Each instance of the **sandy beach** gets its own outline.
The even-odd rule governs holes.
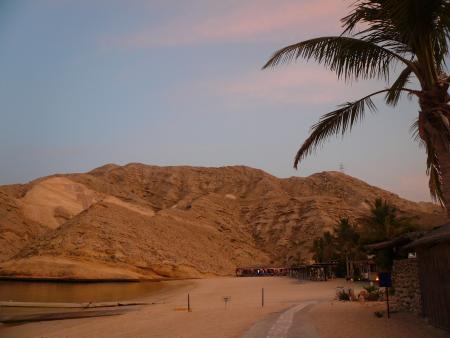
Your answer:
[[[54,321],[31,323],[21,325],[0,327],[0,336],[11,338],[43,337],[47,338],[104,337],[180,337],[184,338],[215,337],[233,338],[242,337],[256,338],[273,336],[274,326],[282,332],[277,336],[290,338],[293,333],[303,332],[305,337],[394,337],[398,336],[413,337],[448,337],[446,333],[426,325],[424,321],[412,315],[396,314],[388,321],[384,318],[376,318],[372,313],[383,304],[344,303],[333,301],[336,286],[351,286],[340,280],[321,282],[299,282],[293,279],[272,277],[258,278],[230,278],[194,279],[187,281],[174,281],[171,287],[145,300],[157,304],[144,306],[135,311],[118,316]],[[192,312],[186,312],[188,292],[190,296]],[[264,308],[261,304],[261,288],[265,293]],[[223,297],[231,297],[226,307]]]

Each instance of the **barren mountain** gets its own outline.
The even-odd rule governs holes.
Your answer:
[[[333,227],[341,217],[347,217],[359,223],[369,211],[370,205],[377,196],[386,199],[395,205],[403,216],[414,216],[418,225],[429,227],[445,221],[445,216],[440,208],[430,203],[414,203],[339,172],[323,172],[304,178],[279,179],[260,170],[241,166],[214,168],[188,167],[162,167],[139,164],[129,164],[125,166],[107,165],[84,174],[56,175],[39,179],[24,185],[0,186],[0,275],[16,277],[82,279],[132,279],[174,277],[193,277],[232,274],[236,266],[267,265],[283,266],[309,259],[312,240]]]

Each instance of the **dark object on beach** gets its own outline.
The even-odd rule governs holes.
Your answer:
[[[231,302],[231,297],[229,296],[224,296],[223,298],[225,305],[225,309],[227,309],[227,305],[230,300]]]
[[[77,303],[47,302],[27,302],[5,301],[0,301],[0,308],[5,307],[33,308],[86,308],[84,309],[91,308],[120,307],[126,306],[145,305],[154,304],[154,303],[130,301],[114,302],[91,302]]]
[[[374,314],[377,318],[381,318],[384,317],[385,312],[383,311],[375,311]]]
[[[264,288],[262,288],[261,299],[261,304],[263,308],[264,306]]]

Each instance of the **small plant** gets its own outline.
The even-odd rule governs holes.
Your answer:
[[[370,301],[377,301],[381,299],[382,293],[378,286],[374,285],[370,285],[368,286],[364,286],[364,288],[367,292],[367,300]]]
[[[378,291],[374,291],[376,292],[369,293],[368,296],[367,300],[370,301],[379,301],[381,296],[380,292]]]
[[[350,299],[350,294],[348,293],[343,289],[339,291],[338,292],[338,299],[341,301],[349,301]]]
[[[379,290],[379,287],[375,285],[370,285],[362,287],[369,293],[374,292]]]

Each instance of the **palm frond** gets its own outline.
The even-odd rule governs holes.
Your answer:
[[[410,77],[412,72],[412,68],[410,66],[406,66],[400,74],[397,79],[392,85],[386,95],[385,98],[386,103],[395,106],[398,102],[401,96],[402,90],[409,81],[409,77]]]
[[[351,130],[355,123],[363,119],[367,107],[372,112],[376,112],[376,107],[371,98],[373,96],[388,91],[389,89],[381,90],[368,95],[363,98],[353,102],[349,102],[340,106],[340,108],[332,112],[323,115],[318,122],[311,127],[311,133],[296,154],[294,162],[294,168],[298,168],[298,163],[305,157],[310,154],[328,138],[334,135],[344,135],[347,130]]]
[[[413,66],[413,71],[422,83],[430,79],[430,71],[434,72],[433,68],[436,68],[438,75],[443,69],[445,65],[445,57],[448,53],[448,46],[450,27],[450,5],[448,0],[357,0],[353,5],[352,12],[341,20],[344,28],[344,34],[350,34],[363,40],[368,41],[389,49],[408,59],[415,57],[421,60],[417,68]],[[360,27],[365,27],[360,32],[356,29]],[[436,74],[431,74],[432,77],[436,78]]]
[[[373,43],[350,37],[337,36],[331,36],[312,39],[291,45],[276,51],[263,67],[263,69],[276,66],[283,63],[288,63],[299,58],[303,58],[307,60],[313,59],[336,73],[339,78],[344,77],[346,80],[351,79],[360,79],[379,78],[388,79],[390,67],[393,61],[401,61],[408,64],[408,61],[386,48],[381,47]]]
[[[414,140],[419,142],[420,145],[425,147],[426,152],[427,156],[426,167],[426,173],[429,177],[429,187],[430,193],[432,200],[439,203],[444,207],[444,202],[441,181],[440,167],[438,157],[430,138],[428,134],[421,124],[420,117],[411,125],[410,130]]]
[[[442,5],[442,10],[438,20],[436,20],[435,35],[433,42],[433,46],[436,63],[439,72],[443,72],[446,65],[446,58],[449,52],[448,41],[450,41],[450,2],[447,1],[446,3]]]
[[[417,119],[411,124],[410,128],[410,132],[413,140],[419,143],[420,146],[425,145],[420,136],[419,129],[419,119]]]
[[[342,35],[354,33],[354,36],[390,49],[398,53],[402,54],[411,52],[410,47],[400,40],[399,32],[389,19],[389,15],[385,11],[382,3],[378,1],[358,1],[354,3],[354,10],[348,15],[340,20],[344,28]],[[357,24],[361,24],[366,25],[370,23],[369,27],[359,31],[355,32]]]

